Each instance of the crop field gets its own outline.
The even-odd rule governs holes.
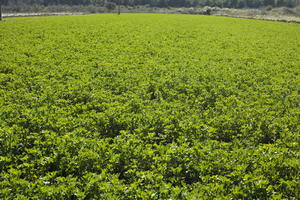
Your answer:
[[[131,14],[102,14],[98,15],[46,17],[8,18],[0,23],[0,199],[87,199],[105,199],[109,200],[138,199],[300,199],[300,25],[296,24],[193,15]]]

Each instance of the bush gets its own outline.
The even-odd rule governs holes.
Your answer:
[[[291,15],[296,14],[296,12],[290,8],[284,7],[281,9],[282,14],[287,15]]]
[[[269,5],[266,7],[266,11],[270,11],[274,8],[270,5]]]
[[[297,6],[296,7],[296,12],[300,13],[300,5],[299,5]]]
[[[107,2],[105,5],[105,7],[109,10],[115,10],[116,8],[116,4],[112,2]]]
[[[204,12],[205,15],[211,15],[211,13],[212,9],[209,7],[205,7]]]

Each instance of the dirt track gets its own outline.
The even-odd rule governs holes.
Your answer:
[[[3,13],[3,17],[5,18],[6,17],[19,17],[36,16],[54,16],[71,15],[82,15],[87,13],[81,12],[72,12],[74,13],[66,12],[53,12],[45,13],[39,12],[41,13]]]

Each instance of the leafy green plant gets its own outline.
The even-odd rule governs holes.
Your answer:
[[[105,14],[99,15],[28,18],[10,18],[0,26],[0,199],[300,199],[299,129],[299,25],[293,24],[206,16],[184,15],[127,14],[120,15]]]

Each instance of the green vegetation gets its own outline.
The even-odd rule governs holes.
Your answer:
[[[186,15],[126,14],[120,16],[109,14],[84,16],[27,18],[8,18],[0,24],[0,199],[201,199],[300,199],[299,101],[300,77],[300,25],[294,24],[206,16]]]

